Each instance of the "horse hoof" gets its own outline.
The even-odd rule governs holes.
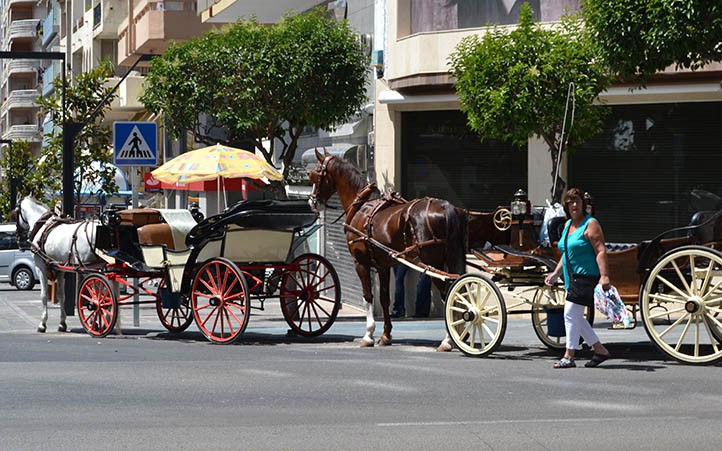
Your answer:
[[[378,344],[381,346],[389,346],[392,344],[392,340],[389,336],[388,338],[383,336],[379,339]]]
[[[365,338],[363,339],[362,339],[359,346],[362,348],[369,347],[374,347],[375,344],[373,340],[370,340]]]
[[[58,332],[67,332],[67,325],[65,324],[60,324],[58,327]]]
[[[37,329],[37,332],[41,333],[45,333],[46,332],[46,328],[41,326],[40,325]]]
[[[452,347],[451,344],[444,342],[442,342],[437,348],[437,352],[450,352],[452,351]]]

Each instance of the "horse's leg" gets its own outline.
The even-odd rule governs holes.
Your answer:
[[[60,311],[60,322],[58,328],[58,332],[66,332],[67,330],[65,304],[65,273],[58,273],[56,281],[56,293],[59,301]]]
[[[41,320],[37,328],[37,332],[43,333],[46,332],[47,326],[46,327],[48,316],[47,306],[48,298],[48,281],[46,276],[46,272],[44,264],[40,265],[36,258],[36,271],[38,279],[40,283],[41,299],[42,305]]]
[[[361,340],[360,345],[362,347],[373,347],[375,342],[374,340],[375,324],[373,309],[373,296],[371,287],[370,268],[358,263],[355,264],[356,270],[362,285],[363,295],[364,299],[366,302],[366,333]]]
[[[445,334],[445,338],[443,339],[437,348],[437,352],[448,352],[452,351],[453,347],[452,341],[448,332],[448,330]],[[439,291],[440,294],[445,301],[446,295],[448,292],[449,284],[446,282],[439,279],[433,279],[433,282]]]
[[[384,330],[379,340],[378,344],[384,346],[391,345],[392,339],[391,331],[392,327],[389,308],[390,304],[390,292],[389,288],[390,274],[390,268],[378,269],[380,298],[384,319]]]

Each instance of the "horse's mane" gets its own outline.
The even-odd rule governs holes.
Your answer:
[[[354,166],[351,162],[342,158],[336,157],[334,160],[334,165],[339,177],[344,178],[349,182],[349,185],[354,187],[358,191],[365,187],[368,183],[366,177],[362,174],[358,168]],[[370,198],[378,197],[372,195]]]

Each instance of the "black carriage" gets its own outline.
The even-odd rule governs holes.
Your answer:
[[[327,331],[337,316],[341,301],[340,283],[336,271],[326,259],[311,252],[294,257],[299,246],[317,229],[317,216],[305,201],[241,201],[222,213],[196,223],[188,211],[141,209],[105,213],[98,231],[97,253],[106,263],[100,270],[87,272],[80,285],[77,302],[80,320],[86,331],[95,336],[104,336],[111,332],[117,320],[119,307],[138,303],[132,299],[137,293],[150,295],[163,325],[171,332],[184,331],[194,319],[201,332],[213,343],[231,343],[244,333],[252,309],[263,310],[266,299],[278,298],[284,318],[295,333],[301,336],[317,336]],[[126,293],[121,295],[114,283],[125,285]]]

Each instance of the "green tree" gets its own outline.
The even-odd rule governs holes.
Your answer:
[[[62,173],[62,159],[63,149],[61,124],[63,120],[62,93],[66,92],[66,120],[70,122],[84,122],[91,114],[105,96],[110,94],[112,87],[106,86],[106,79],[114,74],[113,67],[109,61],[103,61],[90,71],[77,75],[72,81],[67,81],[67,86],[63,86],[60,77],[54,80],[55,91],[51,96],[40,98],[37,103],[45,114],[49,113],[55,126],[53,130],[45,135],[46,145],[42,148],[40,162],[35,165],[36,175],[43,180],[45,189],[40,193],[34,193],[38,198],[50,203],[62,189],[62,178],[57,175]],[[74,143],[73,158],[76,175],[74,185],[75,206],[83,202],[81,195],[81,181],[98,181],[102,189],[97,195],[116,193],[118,188],[114,181],[115,169],[107,165],[101,164],[112,162],[112,130],[102,122],[110,103],[117,95],[112,94],[105,105],[100,109],[93,120],[88,123],[78,135]],[[90,164],[95,161],[102,162],[99,166]]]
[[[584,0],[582,10],[585,23],[601,49],[613,72],[626,80],[634,80],[643,85],[654,73],[673,65],[679,68],[698,69],[711,62],[722,60],[722,3],[718,0]]]
[[[288,15],[276,25],[259,24],[255,19],[245,20],[208,33],[203,38],[171,45],[163,57],[154,59],[145,82],[141,100],[150,111],[163,114],[164,124],[174,137],[178,137],[189,131],[197,142],[208,144],[222,143],[236,147],[253,146],[262,153],[269,163],[274,163],[274,157],[283,162],[285,176],[294,157],[299,137],[307,126],[325,129],[344,121],[358,110],[366,100],[365,86],[368,65],[356,34],[345,22],[332,21],[322,8],[301,14]],[[281,143],[281,149],[275,149],[277,141]]]
[[[551,154],[553,178],[562,149],[584,141],[600,131],[606,110],[602,107],[594,104],[598,96],[610,83],[605,66],[596,58],[595,49],[584,30],[579,16],[565,16],[558,25],[552,28],[535,24],[531,7],[526,3],[521,9],[519,26],[512,30],[496,27],[481,35],[474,35],[464,38],[450,56],[449,60],[462,110],[467,116],[470,127],[484,139],[493,138],[509,142],[521,147],[526,146],[530,137],[539,135],[548,146]],[[554,200],[558,201],[566,184],[559,176],[554,182],[556,186]],[[573,85],[574,108],[566,108],[569,86]],[[565,113],[568,117],[563,136]],[[573,114],[573,125],[569,124]]]
[[[0,220],[7,222],[9,221],[10,203],[10,183],[13,178],[16,182],[16,191],[19,196],[22,196],[31,194],[37,196],[43,192],[43,183],[32,169],[35,164],[36,157],[31,152],[28,141],[15,141],[10,145],[4,147],[4,150],[0,156],[0,165],[4,170],[4,175],[0,189]]]

